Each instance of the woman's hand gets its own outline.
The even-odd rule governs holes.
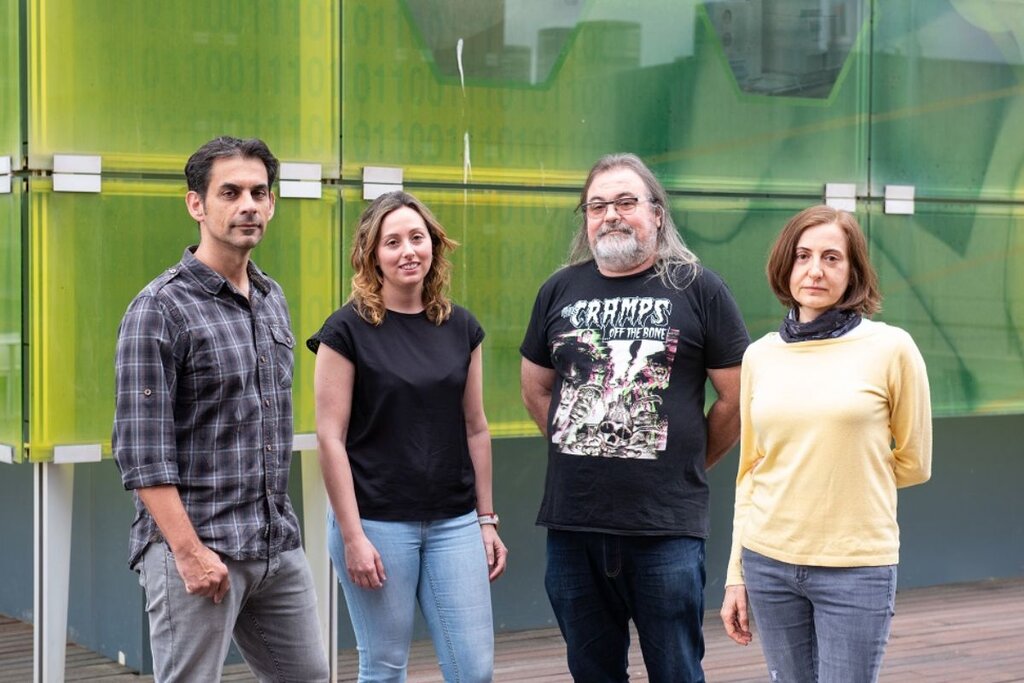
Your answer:
[[[752,634],[749,629],[749,620],[746,589],[744,585],[726,585],[724,599],[720,614],[728,636],[737,643],[741,645],[748,645],[752,639]]]
[[[496,526],[491,524],[485,524],[480,527],[486,555],[489,572],[489,580],[493,582],[505,571],[507,560],[508,550],[498,535]]]
[[[351,581],[357,586],[367,589],[380,589],[386,580],[384,568],[380,554],[366,536],[361,537],[345,543],[345,556],[347,568]]]

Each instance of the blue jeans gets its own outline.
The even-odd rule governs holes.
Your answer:
[[[174,557],[165,543],[150,543],[138,565],[140,583],[145,589],[155,682],[220,681],[224,660],[233,637],[246,662],[261,681],[289,681],[306,683],[329,680],[329,671],[316,612],[317,602],[310,569],[302,548],[284,552],[266,560],[234,560],[222,558],[229,571],[230,587],[220,604],[214,604],[211,598],[188,594],[176,567]]]
[[[889,635],[894,606],[897,577],[896,565],[839,568],[795,565],[777,561],[743,548],[742,565],[748,598],[773,683],[872,683],[877,680]]]
[[[567,647],[568,666],[575,681],[587,683],[620,683],[628,680],[627,668],[630,617],[636,626],[649,680],[653,683],[699,683],[704,681],[701,663],[705,648],[702,635],[705,541],[691,537],[632,536],[553,530],[548,530],[545,586]]]
[[[345,596],[359,651],[359,683],[405,682],[416,604],[420,606],[431,635],[445,682],[482,683],[491,681],[493,673],[493,627],[487,562],[476,511],[458,517],[428,522],[398,522],[361,520],[364,531],[381,556],[387,580],[381,589],[364,589],[352,583],[346,569],[343,540],[332,511],[328,516],[328,547]]]

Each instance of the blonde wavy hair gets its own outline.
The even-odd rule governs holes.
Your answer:
[[[417,212],[425,222],[432,244],[432,260],[430,268],[424,280],[423,301],[427,318],[437,326],[443,323],[451,316],[452,304],[448,296],[452,266],[446,255],[457,247],[458,243],[447,236],[444,228],[427,207],[414,196],[402,191],[395,191],[379,196],[365,209],[360,218],[350,259],[354,272],[351,282],[352,291],[349,298],[359,316],[375,327],[383,322],[386,310],[381,293],[383,280],[376,254],[383,222],[388,215],[399,208],[407,207]]]

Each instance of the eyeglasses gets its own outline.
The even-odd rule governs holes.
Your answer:
[[[596,200],[580,204],[576,209],[576,212],[584,212],[588,218],[593,219],[603,218],[606,214],[608,205],[614,205],[616,213],[620,216],[627,216],[632,214],[636,211],[638,204],[644,201],[653,201],[653,199],[642,199],[631,196],[625,196],[612,200]]]

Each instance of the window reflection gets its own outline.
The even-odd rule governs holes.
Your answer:
[[[473,0],[406,0],[406,8],[419,37],[440,74],[452,78],[542,85],[553,77],[575,40],[584,41],[571,47],[591,66],[602,70],[625,70],[670,63],[693,54],[695,22],[705,13],[716,33],[720,46],[740,89],[754,94],[827,98],[857,38],[865,15],[864,0],[688,0],[666,3],[640,2],[587,2],[583,0],[496,0],[484,3]]]
[[[573,50],[593,68],[604,72],[631,69],[669,63],[693,53],[696,8],[701,4],[695,0],[654,3],[644,0],[609,2],[588,2],[584,0],[496,0],[485,2],[474,0],[406,0],[405,5],[420,39],[440,74],[448,77],[541,85],[553,77],[572,46]]]
[[[864,14],[864,0],[714,0],[704,5],[739,88],[746,92],[762,95],[827,98],[857,38]]]

